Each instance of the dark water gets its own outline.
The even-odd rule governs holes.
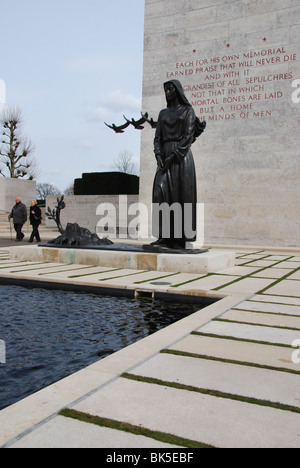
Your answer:
[[[197,304],[177,304],[155,300],[155,301],[60,291],[0,285],[0,339],[5,341],[6,349],[6,364],[0,364],[0,410],[33,393],[97,361],[193,313],[202,307]]]

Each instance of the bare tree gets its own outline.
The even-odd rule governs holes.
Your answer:
[[[64,191],[64,195],[74,195],[74,182],[70,184],[69,184]]]
[[[37,186],[37,199],[41,200],[45,200],[47,196],[53,195],[57,195],[61,192],[60,191],[58,188],[51,184],[47,183],[38,183]]]
[[[26,178],[32,180],[37,177],[38,173],[36,160],[30,155],[34,152],[34,148],[29,138],[23,135],[22,136],[21,128],[23,121],[21,110],[16,107],[9,107],[4,109],[0,116],[1,145],[0,148],[0,162],[3,166],[0,170],[0,175],[12,178]]]
[[[138,167],[136,162],[132,154],[125,150],[125,151],[120,152],[118,159],[114,161],[114,168],[119,172],[136,175],[138,172]]]

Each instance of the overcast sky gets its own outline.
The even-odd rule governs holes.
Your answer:
[[[122,151],[129,151],[138,161],[140,148],[140,132],[131,127],[123,134],[116,134],[105,126],[103,122],[120,124],[124,123],[123,114],[128,118],[140,118],[142,91],[144,0],[57,0],[14,0],[1,3],[1,25],[0,29],[1,47],[0,78],[6,83],[6,105],[17,105],[22,110],[24,121],[23,133],[30,137],[35,147],[35,154],[40,170],[39,182],[53,183],[62,191],[84,172],[100,172],[112,170],[114,161]]]

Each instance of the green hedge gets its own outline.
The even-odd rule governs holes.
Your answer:
[[[139,178],[138,176],[117,172],[108,172],[106,173],[88,173],[82,174],[82,179],[75,179],[74,184],[74,195],[133,195],[139,193]]]

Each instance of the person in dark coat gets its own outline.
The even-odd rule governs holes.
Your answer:
[[[157,169],[153,189],[153,208],[162,206],[173,207],[177,206],[178,214],[170,218],[170,210],[159,219],[156,214],[156,220],[153,224],[153,235],[159,239],[152,244],[172,248],[185,249],[185,242],[196,240],[196,213],[197,197],[196,174],[193,156],[191,147],[195,140],[202,130],[197,134],[196,125],[200,124],[191,105],[185,95],[181,83],[175,79],[165,83],[164,87],[167,103],[167,108],[162,110],[159,115],[154,142],[154,151],[157,162]],[[164,226],[170,228],[164,231]]]
[[[16,203],[12,209],[12,210],[8,218],[13,219],[14,227],[14,228],[16,232],[16,241],[22,241],[25,236],[22,232],[22,229],[24,225],[27,220],[27,209],[25,205],[21,202],[21,198],[17,196],[16,201]]]
[[[30,212],[30,223],[32,226],[32,233],[30,238],[28,242],[31,243],[35,240],[33,239],[36,238],[37,242],[41,242],[39,231],[39,225],[41,224],[42,216],[41,210],[37,204],[37,203],[36,199],[31,201]]]

